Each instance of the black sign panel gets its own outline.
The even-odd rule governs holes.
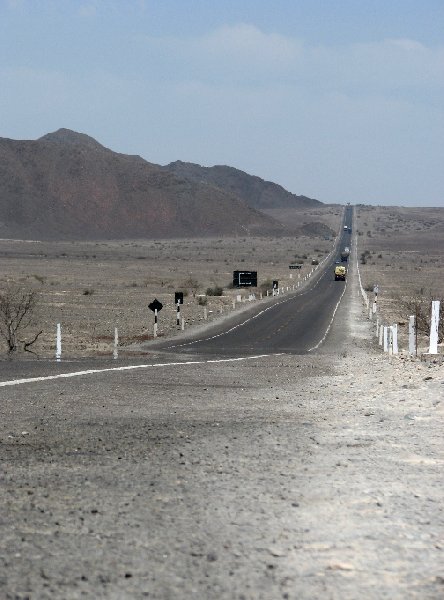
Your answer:
[[[257,287],[257,271],[233,271],[233,287]]]
[[[156,309],[158,313],[161,309],[162,309],[163,305],[161,302],[156,299],[153,299],[155,300],[148,305],[148,307],[154,312]]]
[[[289,269],[301,269],[302,267],[302,265],[289,265]]]
[[[277,280],[273,280],[272,285],[273,289],[277,289],[279,288],[278,283],[278,281]]]
[[[184,296],[183,292],[175,292],[175,305],[184,303]]]

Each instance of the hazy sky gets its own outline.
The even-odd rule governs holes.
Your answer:
[[[138,154],[150,162],[164,164],[178,159],[203,165],[226,164],[278,183],[293,192],[332,202],[444,206],[444,0],[0,0],[0,137],[35,139],[62,126],[90,135],[106,146],[121,153]]]

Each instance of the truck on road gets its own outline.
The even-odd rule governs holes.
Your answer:
[[[341,261],[343,262],[347,262],[350,254],[350,249],[347,247],[345,247],[343,251],[341,253]]]
[[[335,281],[336,281],[340,280],[345,281],[347,272],[346,266],[338,265],[336,266],[335,267]]]

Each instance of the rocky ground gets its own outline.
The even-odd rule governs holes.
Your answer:
[[[236,362],[171,366],[91,375],[71,380],[53,380],[0,388],[1,517],[0,522],[0,597],[9,599],[40,598],[120,598],[309,599],[439,599],[444,595],[444,528],[442,487],[444,367],[440,361],[384,356],[376,345],[354,284],[348,301],[343,303],[322,352],[305,356],[284,355]]]

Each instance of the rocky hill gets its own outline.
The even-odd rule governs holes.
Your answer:
[[[218,187],[237,196],[246,202],[249,206],[258,210],[284,208],[310,208],[323,206],[320,201],[301,195],[292,194],[279,185],[248,174],[235,168],[221,165],[210,167],[203,167],[199,165],[180,161],[176,161],[164,167],[166,171],[192,181],[204,183]]]
[[[190,237],[221,235],[246,235],[281,234],[284,227],[274,219],[249,205],[234,187],[219,185],[150,163],[138,156],[130,156],[116,153],[106,148],[89,136],[65,129],[61,129],[36,140],[22,141],[0,138],[0,238],[75,239]]]

